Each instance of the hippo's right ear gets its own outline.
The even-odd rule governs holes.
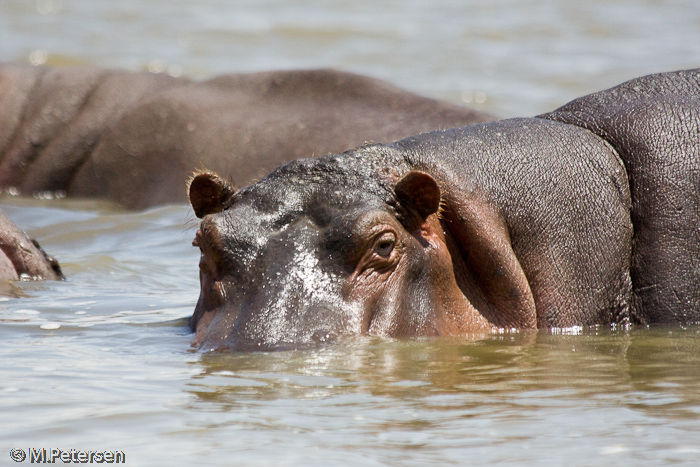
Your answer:
[[[428,216],[439,211],[441,200],[441,191],[436,181],[428,174],[418,171],[411,171],[402,178],[395,186],[394,190],[397,198],[402,205],[407,209],[412,211],[417,214],[421,223],[425,222]]]
[[[235,187],[227,181],[221,178],[218,174],[211,172],[196,173],[189,183],[189,199],[192,206],[197,217],[201,218],[209,214],[220,212],[226,208],[230,203],[231,198],[235,195],[236,191]]]

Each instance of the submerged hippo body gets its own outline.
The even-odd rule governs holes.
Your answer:
[[[57,260],[47,255],[37,242],[31,239],[10,220],[4,213],[0,210],[0,283],[21,279],[51,279],[56,280],[64,278]],[[0,288],[0,296],[2,293],[2,288]]]
[[[293,159],[343,151],[370,141],[390,141],[422,132],[493,120],[490,116],[466,108],[414,95],[378,80],[332,70],[283,71],[221,76],[201,82],[161,75],[85,67],[52,69],[0,64],[0,189],[14,188],[22,194],[60,190],[71,196],[107,198],[130,208],[141,208],[157,204],[186,201],[183,186],[194,170],[204,167],[234,176],[236,184],[249,184],[280,164]]]
[[[465,335],[500,328],[528,329],[616,323],[692,322],[700,320],[700,247],[697,228],[700,212],[699,73],[691,71],[650,76],[583,98],[540,118],[513,119],[424,134],[386,145],[369,145],[346,153],[292,162],[279,168],[254,185],[237,191],[214,173],[201,173],[190,182],[190,200],[202,224],[193,243],[201,249],[201,295],[190,323],[196,334],[195,342],[205,349],[277,348],[315,342],[333,335],[364,333],[393,336]],[[659,257],[649,261],[647,248]],[[667,306],[657,309],[655,304],[666,301]]]

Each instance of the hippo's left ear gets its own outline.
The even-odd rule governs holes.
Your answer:
[[[441,191],[436,181],[429,175],[425,173],[417,171],[411,171],[400,180],[395,186],[394,190],[398,200],[403,207],[416,213],[420,218],[421,222],[425,221],[427,217],[439,210],[441,198]]]
[[[235,187],[230,183],[223,179],[218,174],[211,172],[203,172],[195,175],[189,183],[189,198],[192,206],[197,217],[201,218],[206,215],[219,212],[225,209],[230,203],[231,198],[235,195],[236,191]]]

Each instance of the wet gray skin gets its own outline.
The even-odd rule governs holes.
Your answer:
[[[192,318],[193,329],[206,312],[214,310],[206,334],[197,336],[203,346],[242,348],[295,346],[325,340],[343,330],[358,333],[366,329],[365,318],[358,307],[343,301],[343,287],[363,246],[352,230],[359,219],[379,216],[386,211],[390,193],[376,177],[362,175],[363,187],[359,189],[352,180],[338,178],[347,171],[327,171],[322,167],[310,175],[311,161],[299,161],[272,174],[265,183],[246,188],[235,195],[230,206],[223,212],[203,218],[195,243],[202,251],[201,270],[202,294]],[[355,170],[364,168],[359,164]]]
[[[368,163],[367,154],[373,148],[366,148],[361,155],[327,156],[321,159],[296,161],[277,170],[260,183],[242,190],[233,196],[227,209],[204,217],[194,242],[202,251],[200,270],[202,292],[190,324],[198,330],[196,342],[206,349],[279,349],[323,342],[342,334],[366,333],[396,335],[440,335],[439,320],[431,319],[438,307],[430,298],[435,295],[431,290],[443,271],[421,253],[431,245],[409,233],[414,227],[415,215],[397,200],[394,190],[397,174],[409,170],[405,162],[386,154],[374,160],[382,164]],[[390,165],[394,170],[381,169]]]

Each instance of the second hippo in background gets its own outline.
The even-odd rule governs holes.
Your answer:
[[[298,158],[341,152],[368,142],[392,141],[423,132],[494,120],[490,115],[407,92],[379,80],[333,70],[280,71],[225,75],[201,82],[161,75],[86,67],[54,69],[14,65],[0,65],[0,189],[13,188],[21,194],[60,190],[71,196],[106,198],[133,209],[187,200],[183,186],[194,170],[204,167],[230,177],[239,186],[250,184],[280,164]]]

